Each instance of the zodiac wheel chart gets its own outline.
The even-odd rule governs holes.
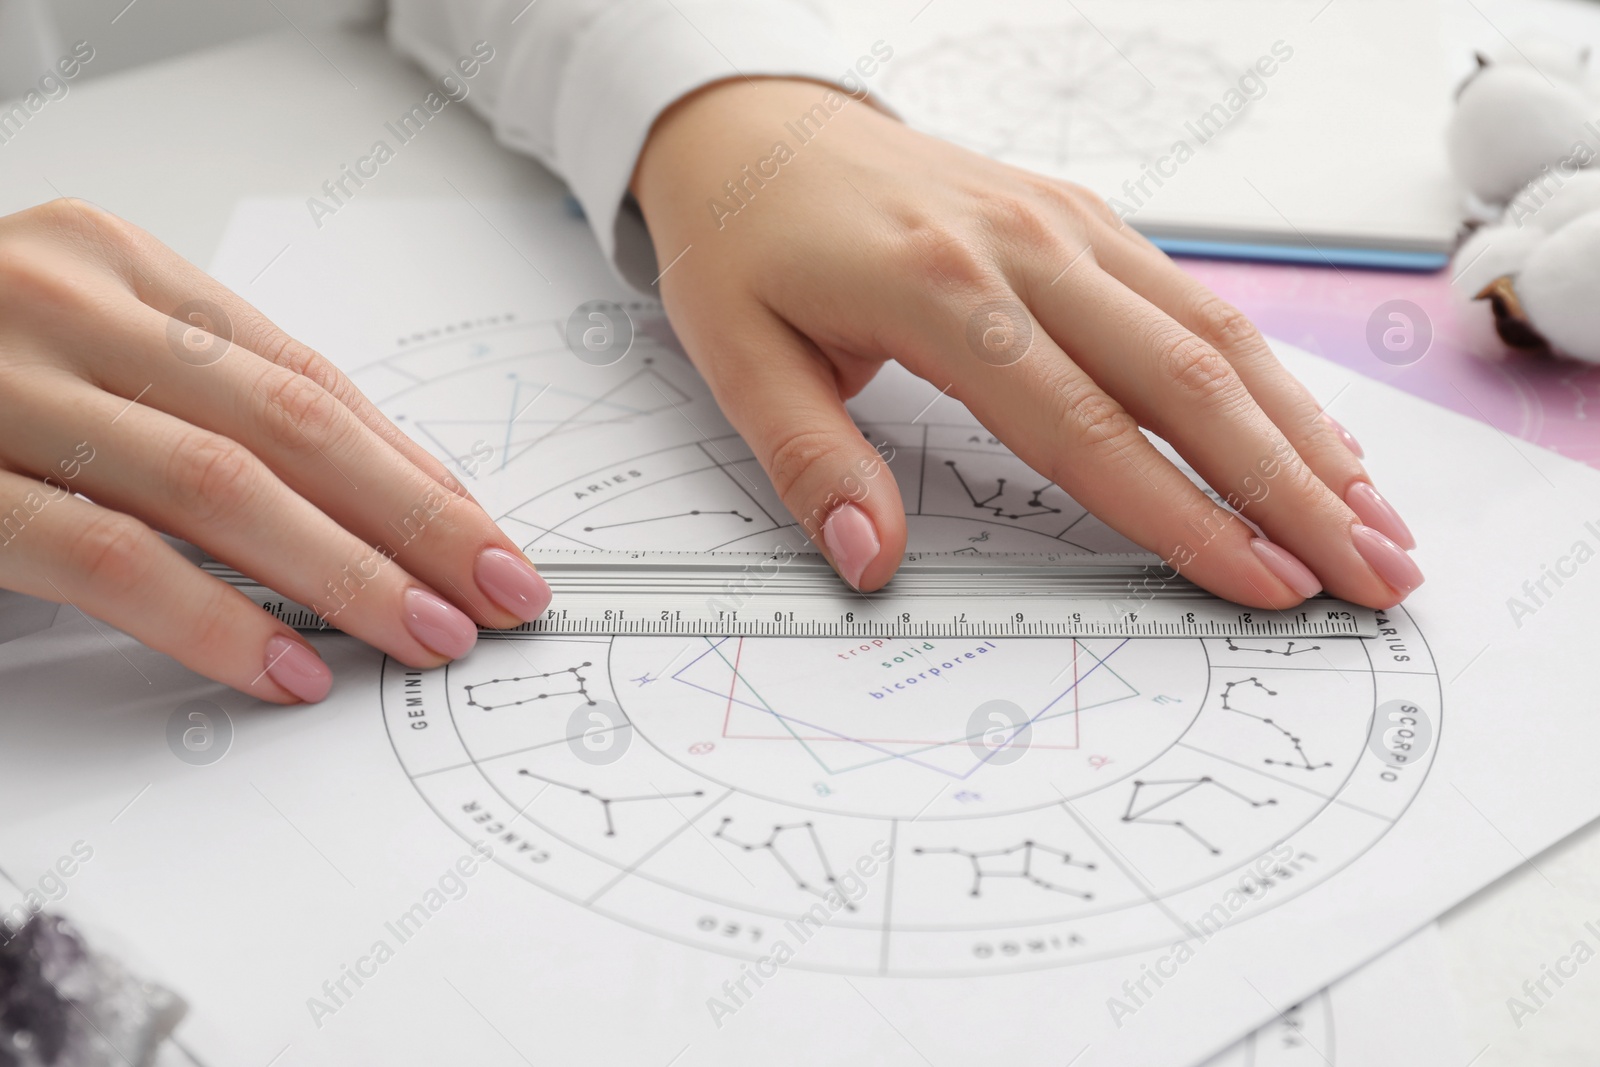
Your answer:
[[[1272,906],[1315,886],[1365,851],[1400,818],[1426,775],[1440,720],[1439,687],[1421,635],[1398,608],[1380,619],[1385,637],[1314,642],[1210,640],[643,638],[488,637],[469,659],[429,673],[386,662],[382,688],[385,719],[400,762],[434,812],[467,840],[489,840],[501,865],[547,890],[644,930],[751,960],[805,915],[828,920],[794,965],[856,974],[953,975],[1062,965],[1174,943],[1233,890]]]
[[[534,885],[639,929],[744,959],[760,959],[777,939],[808,932],[792,965],[837,973],[925,976],[984,974],[1067,965],[1169,945],[1190,935],[1229,893],[1251,902],[1244,918],[1312,889],[1366,851],[1402,816],[1427,774],[1441,723],[1441,690],[1423,636],[1402,608],[1381,613],[1378,639],[893,639],[484,636],[472,657],[428,673],[385,662],[382,709],[399,760],[428,805],[463,838],[494,844],[497,861]],[[499,519],[534,555],[546,547],[638,548],[641,531],[674,548],[766,547],[793,528],[736,437],[665,446],[563,482],[512,507]],[[1129,545],[979,432],[967,427],[887,424],[868,429],[904,491],[915,547],[1125,551]]]
[[[1032,26],[997,26],[930,45],[884,68],[885,92],[916,126],[998,158],[1024,158],[1056,169],[1093,159],[1124,158],[1137,162],[1169,148],[1186,122],[1210,107],[1238,75],[1223,58],[1206,45],[1172,40],[1155,31],[1142,30],[1116,45],[1092,27],[1081,23]]]
[[[1062,966],[1163,947],[1189,936],[1229,896],[1246,902],[1235,922],[1313,889],[1369,849],[1404,813],[1429,771],[1441,723],[1441,691],[1423,635],[1401,608],[1381,614],[1378,639],[1263,640],[674,638],[484,634],[471,657],[428,672],[383,662],[381,710],[400,765],[438,818],[468,841],[491,843],[497,863],[539,888],[643,931],[750,961],[803,939],[790,965],[831,973],[914,976],[977,975]],[[565,347],[559,319],[511,318],[419,339],[351,375],[382,408],[495,500],[496,520],[536,558],[545,549],[771,549],[796,537],[793,523],[750,452],[719,418],[653,305],[638,305],[633,351],[618,366],[588,367]],[[879,420],[858,404],[855,415],[899,485],[916,551],[1129,553],[1136,549],[972,423]],[[591,461],[579,476],[552,474],[577,457]]]

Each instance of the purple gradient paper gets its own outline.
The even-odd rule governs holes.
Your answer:
[[[1263,333],[1298,346],[1341,365],[1600,469],[1600,366],[1526,355],[1506,349],[1494,335],[1487,305],[1464,302],[1451,291],[1448,272],[1423,275],[1396,272],[1181,259],[1181,266],[1250,316]],[[1381,305],[1398,299],[1411,301],[1425,312],[1434,333],[1431,344],[1421,359],[1403,367],[1379,360],[1367,339],[1369,321]],[[1338,417],[1337,399],[1329,412]]]

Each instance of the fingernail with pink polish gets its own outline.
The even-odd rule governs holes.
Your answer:
[[[305,703],[317,703],[326,697],[332,686],[331,671],[321,658],[308,647],[282,635],[274,635],[266,643],[265,673],[278,685]]]
[[[412,587],[403,596],[403,621],[408,632],[418,641],[436,654],[452,659],[459,659],[472,649],[477,639],[477,629],[471,620],[460,611],[437,596],[423,589]]]
[[[1402,548],[1408,550],[1416,548],[1414,536],[1393,506],[1379,494],[1370,483],[1356,480],[1346,492],[1345,501],[1364,524],[1378,530]]]
[[[1368,526],[1357,524],[1350,527],[1354,547],[1376,574],[1404,598],[1424,582],[1424,577],[1415,563],[1400,546],[1379,531]]]
[[[1347,448],[1359,458],[1364,458],[1364,450],[1355,437],[1344,426],[1324,412],[1321,416],[1338,435]]]
[[[1303,598],[1309,598],[1322,591],[1322,585],[1306,565],[1285,549],[1263,538],[1257,537],[1249,542],[1251,548],[1262,564],[1286,585]]]
[[[864,511],[853,503],[845,503],[831,512],[823,524],[823,540],[840,573],[851,586],[858,588],[861,577],[867,567],[878,555],[881,543],[870,519]]]
[[[539,617],[551,603],[552,593],[546,581],[526,562],[512,553],[500,548],[487,548],[480,553],[475,564],[475,579],[481,591],[497,605],[524,621],[531,621]]]

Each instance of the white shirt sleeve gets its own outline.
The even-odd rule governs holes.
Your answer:
[[[648,292],[658,269],[642,216],[627,190],[636,161],[655,119],[674,102],[701,86],[741,75],[802,77],[836,84],[853,75],[851,58],[838,44],[821,15],[800,0],[391,0],[388,30],[392,43],[434,74],[452,70],[483,41],[493,49],[492,59],[480,65],[466,100],[489,121],[499,141],[534,156],[564,178],[589,219],[601,247],[622,279]]]
[[[62,53],[58,35],[47,11],[43,8],[41,0],[0,0],[0,100],[9,100],[23,95],[35,87],[35,83],[42,73],[51,73],[52,65]]]

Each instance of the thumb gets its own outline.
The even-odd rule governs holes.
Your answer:
[[[814,344],[776,316],[767,316],[741,335],[715,338],[701,368],[727,418],[748,442],[783,501],[807,536],[820,546],[835,569],[852,586],[865,592],[879,588],[892,577],[905,550],[906,524],[901,494],[885,457],[865,439],[845,407],[833,366]]]

